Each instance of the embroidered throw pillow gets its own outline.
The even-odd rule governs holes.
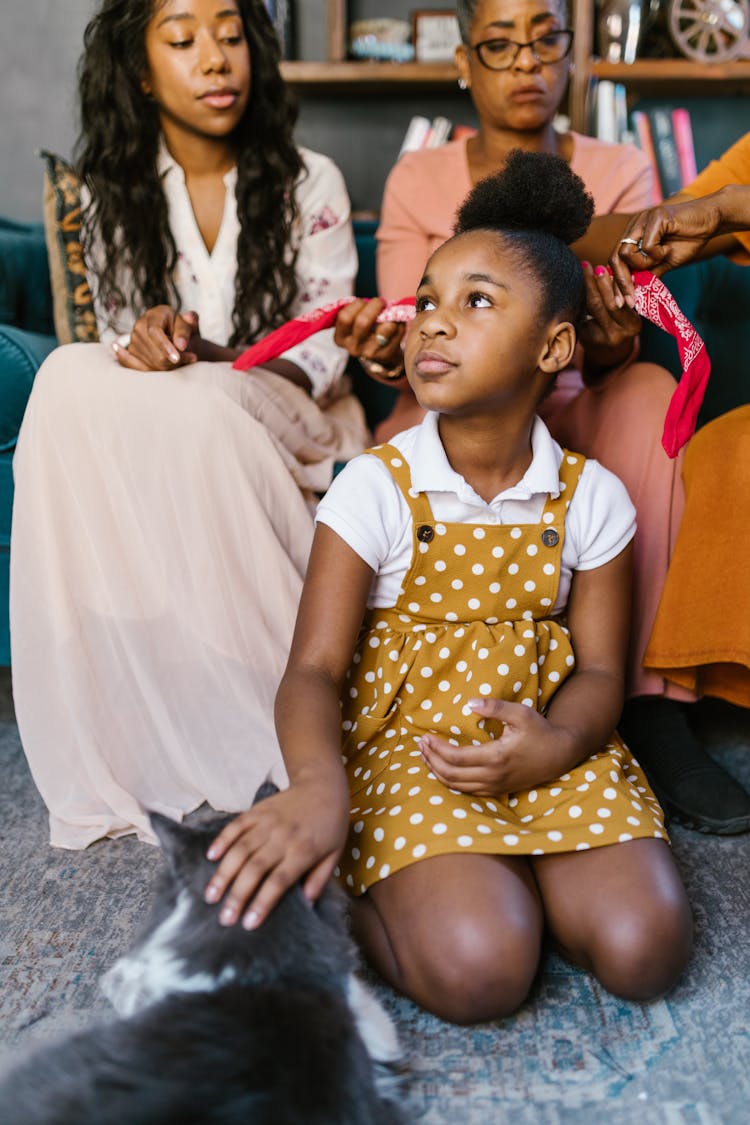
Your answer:
[[[80,238],[81,220],[80,182],[74,169],[63,158],[43,150],[41,155],[45,163],[43,206],[44,227],[49,263],[55,330],[59,344],[75,342],[97,342],[98,336],[92,295],[87,281]]]

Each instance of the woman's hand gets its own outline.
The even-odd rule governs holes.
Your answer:
[[[386,305],[379,297],[368,300],[361,299],[351,302],[342,308],[337,316],[334,334],[334,342],[360,360],[365,371],[377,381],[386,384],[399,383],[403,376],[403,361],[401,345],[406,326],[395,322],[376,323],[376,318]]]
[[[694,260],[709,241],[722,231],[723,217],[720,192],[706,197],[666,203],[640,212],[631,219],[610,257],[610,264],[618,289],[619,300],[632,307],[633,295],[632,271],[649,270],[658,276],[671,269]]]
[[[555,726],[546,718],[530,707],[497,699],[470,700],[473,711],[485,718],[503,722],[504,729],[500,737],[480,745],[455,746],[434,734],[423,735],[419,743],[426,765],[448,787],[467,793],[490,797],[526,789],[554,780],[571,768],[578,760],[569,732]]]
[[[586,290],[587,318],[581,326],[579,340],[584,349],[585,360],[583,368],[584,381],[595,381],[606,371],[626,361],[631,355],[641,328],[641,318],[629,305],[617,303],[618,292],[610,271],[604,266],[593,267],[587,262],[581,262]]]
[[[215,903],[223,898],[219,921],[224,925],[233,925],[241,916],[243,928],[253,929],[260,925],[288,889],[304,876],[303,892],[308,901],[314,902],[331,876],[347,836],[349,817],[348,791],[342,770],[342,781],[332,787],[327,781],[303,782],[260,802],[228,824],[214,841],[207,854],[208,858],[221,860],[204,893],[206,902]]]
[[[181,313],[163,304],[150,309],[137,320],[132,330],[129,344],[126,348],[117,343],[113,344],[113,351],[121,366],[137,370],[169,370],[196,362],[196,349],[200,342],[198,315],[194,312]]]

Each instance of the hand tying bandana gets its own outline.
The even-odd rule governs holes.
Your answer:
[[[635,311],[675,337],[683,373],[668,407],[662,437],[662,445],[669,457],[674,458],[694,432],[698,414],[705,392],[710,372],[710,363],[703,340],[680,310],[674,298],[663,282],[648,271],[633,273],[635,292]],[[314,333],[333,326],[339,310],[357,298],[346,297],[309,312],[281,326],[243,352],[234,362],[233,367],[244,371],[279,356]],[[414,296],[387,303],[375,322],[409,322],[415,315]]]

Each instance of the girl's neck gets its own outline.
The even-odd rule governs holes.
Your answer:
[[[172,157],[182,168],[186,177],[223,176],[236,164],[236,152],[234,144],[227,138],[213,138],[190,134],[172,127],[169,121],[162,121],[162,131],[166,145]]]
[[[489,502],[502,491],[518,483],[530,466],[532,459],[531,432],[534,419],[526,414],[518,418],[511,417],[481,416],[470,418],[441,415],[438,422],[439,435],[451,467],[464,478],[485,502]]]
[[[471,137],[467,143],[467,155],[473,184],[496,171],[503,166],[510,151],[519,148],[525,151],[550,153],[561,156],[570,163],[573,146],[571,134],[559,134],[550,122],[537,132],[520,132],[495,128],[483,125],[477,134]]]

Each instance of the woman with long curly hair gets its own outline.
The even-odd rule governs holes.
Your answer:
[[[242,347],[305,308],[351,293],[357,263],[342,175],[328,159],[293,144],[294,111],[279,72],[279,46],[262,0],[102,0],[85,33],[79,80],[81,130],[75,155],[82,186],[84,248],[101,343],[68,344],[55,350],[37,374],[18,445],[12,551],[11,607],[14,696],[21,737],[35,781],[49,809],[52,844],[77,849],[99,838],[133,832],[151,839],[146,808],[179,817],[205,802],[228,812],[246,807],[263,778],[285,781],[272,721],[273,698],[285,663],[312,535],[312,498],[329,485],[334,461],[358,453],[368,441],[363,415],[342,377],[346,356],[326,333],[247,373],[230,366]]]

